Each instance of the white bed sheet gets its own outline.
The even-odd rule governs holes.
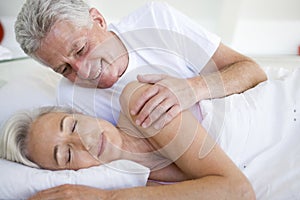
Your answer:
[[[277,66],[272,66],[267,62],[263,62],[263,67],[267,74],[270,80],[261,84],[256,87],[238,95],[232,95],[224,99],[218,99],[210,101],[205,101],[200,104],[204,115],[203,125],[217,140],[220,145],[249,179],[253,186],[258,200],[265,200],[300,199],[300,147],[299,143],[300,135],[300,62],[283,67]],[[225,110],[225,115],[219,112],[220,109]]]

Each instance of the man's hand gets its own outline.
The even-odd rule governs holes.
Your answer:
[[[155,74],[150,74],[146,75],[139,75],[138,79],[140,82],[153,84],[153,86],[146,90],[141,96],[136,103],[135,107],[131,110],[131,114],[137,115],[136,124],[146,128],[153,124],[155,129],[160,129],[168,123],[178,114],[183,110],[187,109],[194,105],[197,101],[196,95],[188,79],[184,79],[172,77],[167,75]]]
[[[67,185],[63,185],[51,188],[37,193],[37,194],[33,196],[28,200],[46,200],[50,199],[61,200],[79,200],[104,199],[109,199],[109,191],[80,185],[76,185],[66,184]]]

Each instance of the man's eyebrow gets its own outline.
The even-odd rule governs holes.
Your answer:
[[[68,57],[72,55],[75,50],[76,52],[78,48],[81,48],[81,44],[83,40],[81,36],[80,38],[78,38],[74,41],[72,43],[67,54]]]
[[[57,165],[59,165],[57,158],[58,149],[58,145],[57,144],[54,148],[54,152],[53,157],[54,155],[54,160],[55,160]]]
[[[71,46],[71,47],[68,52],[67,56],[71,56],[76,49],[77,47],[78,49],[77,45],[78,47],[77,42],[78,41],[74,41]]]

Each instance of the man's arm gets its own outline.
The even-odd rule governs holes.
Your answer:
[[[211,60],[207,65],[201,72],[199,77],[195,77],[191,78],[190,84],[194,89],[197,93],[197,100],[200,101],[206,99],[217,98],[227,96],[232,94],[239,93],[243,92],[255,86],[259,83],[266,80],[267,78],[265,73],[260,67],[257,63],[248,57],[237,52],[232,49],[221,43],[217,50],[214,54]],[[199,87],[199,90],[195,89]]]
[[[221,43],[210,61],[205,68],[201,71],[200,75],[187,79],[176,78],[164,75],[149,75],[139,76],[138,81],[146,83],[151,83],[154,85],[146,90],[137,101],[136,105],[132,108],[131,113],[137,115],[136,124],[144,127],[148,127],[153,123],[158,130],[163,127],[182,111],[190,107],[196,103],[204,99],[218,98],[230,95],[236,93],[240,93],[255,86],[259,83],[266,80],[266,75],[259,65],[251,59],[235,51]]]

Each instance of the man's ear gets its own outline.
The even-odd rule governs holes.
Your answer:
[[[89,11],[91,19],[95,22],[99,24],[102,29],[106,29],[107,27],[107,26],[106,22],[104,18],[96,8],[91,8]]]

